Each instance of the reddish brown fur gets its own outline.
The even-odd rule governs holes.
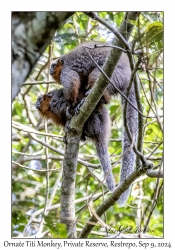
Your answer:
[[[38,110],[41,116],[45,118],[45,119],[49,119],[53,120],[54,123],[59,126],[59,125],[64,126],[65,126],[67,118],[66,120],[66,113],[64,116],[64,113],[58,113],[56,116],[50,109],[50,102],[52,98],[53,97],[50,97],[46,94],[45,93],[42,97],[44,98],[41,101],[37,100],[37,103],[41,106],[39,106]]]
[[[75,103],[78,97],[79,92],[80,84],[79,80],[75,78],[74,80],[73,78],[72,85],[72,89],[70,91],[70,101],[73,103]]]
[[[88,88],[92,88],[99,74],[99,72],[97,68],[96,68],[92,70],[88,77],[87,81],[85,81],[86,88],[81,88],[84,84],[81,83],[84,82],[82,78],[80,83],[80,78],[70,73],[72,72],[68,73],[71,75],[71,87],[68,92],[66,89],[65,92],[65,93],[69,93],[67,98],[65,94],[66,99],[75,104],[79,103],[85,96],[85,94]],[[65,63],[61,61],[61,58],[58,58],[53,61],[51,66],[52,72],[51,74],[55,81],[59,84],[61,84],[60,79],[61,70],[63,69],[64,64]],[[102,100],[101,98],[102,103],[109,103],[111,98],[110,94],[109,94],[108,90],[106,90],[103,95]],[[66,80],[67,76],[65,73],[65,78]],[[69,78],[68,81],[70,80]]]
[[[42,101],[40,103],[40,111],[41,111],[43,115],[47,113],[49,110],[49,105],[51,98],[52,97],[50,97],[46,94],[44,94],[43,97]]]
[[[115,183],[111,167],[110,158],[108,154],[107,148],[108,142],[110,135],[110,118],[108,113],[104,105],[100,104],[100,107],[95,109],[90,116],[84,125],[82,134],[81,139],[84,140],[87,138],[91,139],[95,144],[98,156],[100,160],[104,173],[106,180],[107,187],[112,191],[115,189]],[[66,110],[69,102],[65,98],[63,88],[59,89],[56,89],[42,96],[39,96],[36,103],[36,107],[40,112],[41,115],[47,119],[51,119],[58,125],[65,126],[66,116]]]
[[[54,69],[54,72],[52,76],[56,82],[60,84],[60,76],[63,65],[60,61],[59,58],[55,60],[57,60],[57,65]]]

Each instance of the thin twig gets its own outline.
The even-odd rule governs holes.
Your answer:
[[[129,44],[118,30],[110,25],[105,20],[100,18],[95,12],[85,12],[85,14],[96,20],[100,23],[102,24],[109,29],[112,33],[116,35],[116,36],[120,41],[121,43],[125,45],[125,46],[130,52],[130,48]]]
[[[32,86],[35,85],[48,84],[55,84],[55,81],[35,81],[37,82],[33,81],[35,82],[27,82],[23,83],[23,85],[21,86],[32,85]]]
[[[104,45],[97,44],[96,43],[95,48],[102,48],[107,47],[114,48],[120,50],[125,53],[127,53],[127,51],[121,47],[113,45],[106,45],[108,44]],[[94,49],[94,47],[92,47],[85,45],[87,46],[83,46],[89,49]]]
[[[157,188],[156,186],[153,202],[153,204],[149,215],[144,228],[144,233],[147,231],[148,225],[151,218],[153,212],[155,208],[158,201],[158,200],[160,193],[161,190],[163,185],[163,180],[159,187],[158,188],[159,179],[158,177],[157,182]]]
[[[39,172],[47,172],[45,173],[50,172],[58,172],[61,170],[59,169],[47,169],[49,170],[45,169],[47,170],[43,169],[42,170],[34,169],[33,169],[29,167],[27,167],[18,163],[14,161],[12,161],[12,163],[20,167],[25,169],[34,171]]]
[[[160,142],[152,152],[148,155],[146,155],[146,158],[150,158],[151,156],[152,155],[153,155],[158,148],[163,144],[163,140],[162,142]]]
[[[121,95],[130,105],[144,117],[149,118],[156,118],[151,116],[148,117],[142,114],[143,113],[139,110],[138,109],[138,108],[133,105],[124,93],[121,92],[119,88],[118,90],[118,87],[115,86],[103,70],[96,62],[91,55],[88,50],[86,50],[87,47],[88,49],[88,46],[82,45],[83,48],[84,46],[85,50],[91,59],[95,64],[99,70],[105,77],[108,81]]]
[[[42,140],[41,140],[34,135],[35,134],[30,133],[30,135],[32,138],[34,140],[47,147],[53,151],[60,154],[64,156],[64,151],[61,150],[57,148],[57,149],[50,145],[46,143]],[[96,168],[98,168],[96,164],[92,164],[82,160],[78,159],[77,162],[87,167]]]
[[[146,171],[147,167],[143,168],[143,169],[138,171],[138,170],[133,171],[126,179],[125,182],[121,183],[115,190],[112,194],[104,203],[100,205],[96,211],[96,213],[99,217],[112,206],[114,205],[117,200],[118,200],[122,193],[124,193],[133,182]],[[93,222],[91,223],[95,223],[97,222],[97,218],[94,216],[92,216],[84,227],[79,236],[79,238],[86,238],[94,227],[95,226],[89,223]]]
[[[62,138],[62,136],[60,136],[48,133],[40,132],[30,127],[19,123],[15,121],[12,121],[12,127],[16,128],[17,130],[21,130],[25,132],[37,134],[45,136],[60,138]]]

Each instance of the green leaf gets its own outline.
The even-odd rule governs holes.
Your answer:
[[[154,43],[155,42],[161,42],[159,41],[163,40],[163,26],[162,22],[156,21],[152,23],[147,25],[145,31],[144,36],[142,42],[148,44],[146,45],[150,45]]]

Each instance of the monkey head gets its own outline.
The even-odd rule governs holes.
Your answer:
[[[66,122],[66,104],[64,101],[63,94],[63,90],[61,89],[56,89],[43,95],[39,96],[36,102],[35,106],[38,110],[40,115],[47,120],[50,119],[55,123],[58,125],[60,125],[64,126]]]
[[[52,95],[50,91],[49,93],[42,95],[37,98],[37,101],[35,105],[36,107],[39,111],[41,113],[44,115],[45,114],[50,110],[50,100],[52,99]]]

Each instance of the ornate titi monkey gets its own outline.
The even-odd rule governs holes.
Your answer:
[[[101,163],[105,178],[107,186],[110,191],[114,191],[115,187],[115,183],[114,178],[112,172],[110,159],[107,148],[108,147],[108,143],[110,136],[110,131],[111,123],[109,115],[107,110],[104,105],[99,103],[88,119],[84,125],[83,130],[82,137],[81,139],[89,138],[95,143],[97,154]],[[65,126],[68,119],[66,115],[66,110],[69,102],[65,99],[63,88],[60,89],[56,89],[48,93],[38,97],[36,104],[36,108],[38,109],[41,116],[47,119],[51,119],[57,125]]]
[[[92,87],[100,72],[94,63],[89,57],[82,45],[86,45],[95,48],[93,49],[89,49],[89,52],[98,65],[102,67],[107,57],[111,47],[98,47],[98,45],[105,45],[107,44],[96,42],[89,42],[87,43],[81,44],[68,53],[53,61],[51,65],[50,72],[51,76],[60,84],[64,86],[63,91],[65,99],[68,101],[68,105],[76,106],[82,99],[85,95],[87,89]],[[131,73],[130,65],[128,59],[127,55],[123,53],[118,63],[115,68],[111,78],[111,80],[118,89],[125,94],[130,81]],[[135,155],[132,148],[131,149],[131,144],[126,132],[125,130],[123,133],[123,155],[121,171],[120,184],[126,179],[129,174],[133,172],[134,168],[135,160]],[[127,125],[131,134],[137,141],[138,113],[128,102],[126,116],[127,121]],[[104,102],[107,103],[109,102],[111,96],[114,96],[118,94],[118,91],[109,83],[103,96]],[[131,103],[136,107],[138,106],[136,101],[134,87],[132,87],[129,94],[128,98]],[[129,188],[121,196],[117,202],[122,206],[127,201],[129,194]],[[125,99],[121,96],[122,102],[121,101],[123,107],[125,103]]]

